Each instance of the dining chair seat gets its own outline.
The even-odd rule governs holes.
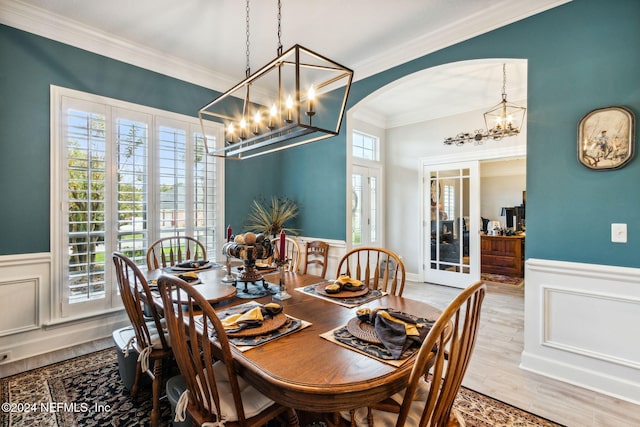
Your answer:
[[[220,394],[220,416],[227,422],[235,422],[239,419],[232,393],[232,387],[223,362],[218,361],[213,364],[214,375],[216,379],[216,385]],[[246,418],[251,418],[261,413],[274,404],[274,401],[265,396],[250,385],[242,378],[238,376],[238,383],[245,414]],[[189,393],[185,383],[177,404],[175,420],[179,422],[186,419],[186,411],[189,400]],[[206,405],[206,409],[211,410],[215,408],[214,402],[210,402]],[[199,376],[196,381],[201,383]],[[204,402],[206,403],[206,397],[203,395]]]
[[[370,426],[368,419],[372,417],[376,427],[392,427],[396,426],[399,409],[404,400],[405,390],[401,390],[376,406],[380,408],[384,407],[387,410],[360,408],[353,414],[355,426]],[[430,384],[422,378],[419,382],[415,397],[412,400],[406,422],[406,426],[416,426],[420,425],[420,421],[428,396]],[[465,427],[466,423],[460,413],[453,408],[449,420],[446,427]],[[344,419],[349,420],[351,416],[351,412],[344,412],[342,415]]]

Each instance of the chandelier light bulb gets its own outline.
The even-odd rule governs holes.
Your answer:
[[[308,94],[308,113],[313,113],[314,109],[315,93],[315,91],[313,85],[309,87]]]
[[[287,117],[286,121],[290,123],[291,121],[292,123],[292,115],[293,101],[291,95],[289,95],[286,101]]]
[[[270,111],[268,124],[268,128],[271,130],[275,128],[275,120],[277,116],[277,108],[275,103],[271,105]]]
[[[235,130],[233,124],[234,123],[229,123],[228,127],[227,128],[226,138],[227,142],[232,143],[233,143],[234,138],[234,134]]]
[[[240,138],[244,140],[246,137],[246,128],[247,126],[245,118],[243,117],[240,121],[240,127],[241,133]]]
[[[259,111],[256,111],[255,115],[254,116],[254,128],[253,133],[256,135],[260,133],[260,127],[259,129],[261,119],[261,115]]]

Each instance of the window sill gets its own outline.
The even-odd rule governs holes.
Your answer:
[[[41,325],[45,329],[50,329],[58,327],[67,325],[67,324],[98,319],[104,317],[109,317],[117,313],[123,313],[125,312],[124,308],[120,307],[118,308],[114,308],[98,312],[89,313],[78,315],[72,317],[64,318],[54,319]]]

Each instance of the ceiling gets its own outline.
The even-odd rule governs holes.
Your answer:
[[[244,0],[122,0],[99,1],[75,0],[0,0],[0,22],[56,40],[221,91],[225,90],[245,77],[246,59],[246,5]],[[567,2],[562,0],[282,0],[282,44],[284,49],[299,44],[354,70],[354,79],[358,80],[407,61]],[[478,93],[466,96],[467,100],[488,95],[484,105],[489,106],[498,103],[502,84],[501,65],[494,63],[492,67],[467,64],[463,69],[444,67],[420,87],[420,93],[431,93],[445,103],[448,95],[469,89]],[[249,29],[250,67],[254,72],[277,55],[277,0],[252,0],[249,7]],[[400,97],[387,94],[375,109],[386,117],[394,107],[412,109],[399,86]],[[428,99],[418,99],[416,105],[434,104]],[[519,86],[517,74],[513,71],[514,91]],[[403,90],[416,94],[415,86]],[[517,100],[519,93],[509,97]],[[480,88],[488,93],[481,96]]]

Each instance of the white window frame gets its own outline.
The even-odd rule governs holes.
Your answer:
[[[380,135],[376,135],[377,131],[363,131],[355,127],[348,129],[347,144],[348,148],[347,157],[347,196],[346,241],[346,246],[348,250],[354,247],[369,244],[368,238],[362,240],[362,244],[354,245],[352,241],[352,208],[353,204],[352,185],[352,176],[355,170],[359,168],[367,168],[369,171],[368,177],[373,176],[377,177],[376,209],[377,219],[376,228],[377,238],[376,245],[384,248],[385,242],[384,218],[385,214],[383,207],[385,198],[384,183],[383,129],[380,129]],[[355,133],[371,138],[375,139],[375,156],[378,160],[371,160],[353,155],[353,137]],[[369,188],[368,183],[366,188]]]
[[[351,131],[351,149],[350,151],[355,162],[356,161],[372,162],[376,163],[380,162],[380,137],[373,135],[355,129]],[[356,146],[355,144],[354,137],[356,133],[364,139],[368,139],[373,141],[373,147],[371,150],[367,149],[363,146],[362,147],[358,145],[358,147],[361,147],[363,151],[369,151],[373,153],[372,158],[362,157],[364,156],[358,156],[353,153]]]
[[[74,90],[51,85],[50,89],[51,117],[51,175],[50,186],[51,208],[51,236],[52,260],[51,272],[54,285],[51,290],[51,318],[49,323],[56,323],[103,314],[123,309],[117,290],[117,285],[110,257],[111,249],[116,247],[114,243],[106,244],[111,247],[105,251],[105,297],[71,304],[67,301],[68,287],[67,280],[68,244],[67,181],[66,152],[67,145],[62,122],[65,115],[62,109],[62,100],[69,97],[79,104],[85,102],[91,104],[93,112],[97,104],[102,105],[108,114],[106,124],[107,128],[112,127],[111,111],[126,110],[129,115],[150,118],[148,133],[149,147],[156,147],[160,126],[173,123],[187,129],[187,140],[202,132],[202,127],[198,118],[187,116]],[[208,233],[215,233],[217,245],[222,245],[224,238],[224,160],[215,160],[215,174],[214,211],[210,214],[216,222]],[[155,209],[159,201],[157,197],[159,187],[157,161],[157,151],[152,148],[148,157],[148,178],[150,188],[147,201],[147,215],[153,217],[159,209]],[[206,128],[207,135],[214,137],[217,144],[223,141],[223,125],[207,121]],[[105,179],[109,182],[115,172],[115,152],[110,146],[114,140],[113,135],[109,135],[106,156],[110,158],[112,163]],[[152,221],[149,225],[147,238],[150,243],[160,237],[159,225]],[[194,173],[188,165],[193,159],[193,152],[188,150],[186,154],[186,179],[190,179]],[[113,216],[108,225],[117,230],[117,215]],[[214,259],[220,248],[208,248],[208,252],[213,251],[209,259]],[[112,197],[104,203],[110,203],[112,209],[116,198]],[[185,232],[194,232],[191,224]],[[188,191],[187,202],[193,199]],[[106,235],[105,240],[109,241],[111,233]],[[114,129],[106,129],[108,134]],[[185,203],[186,207],[194,204]]]

